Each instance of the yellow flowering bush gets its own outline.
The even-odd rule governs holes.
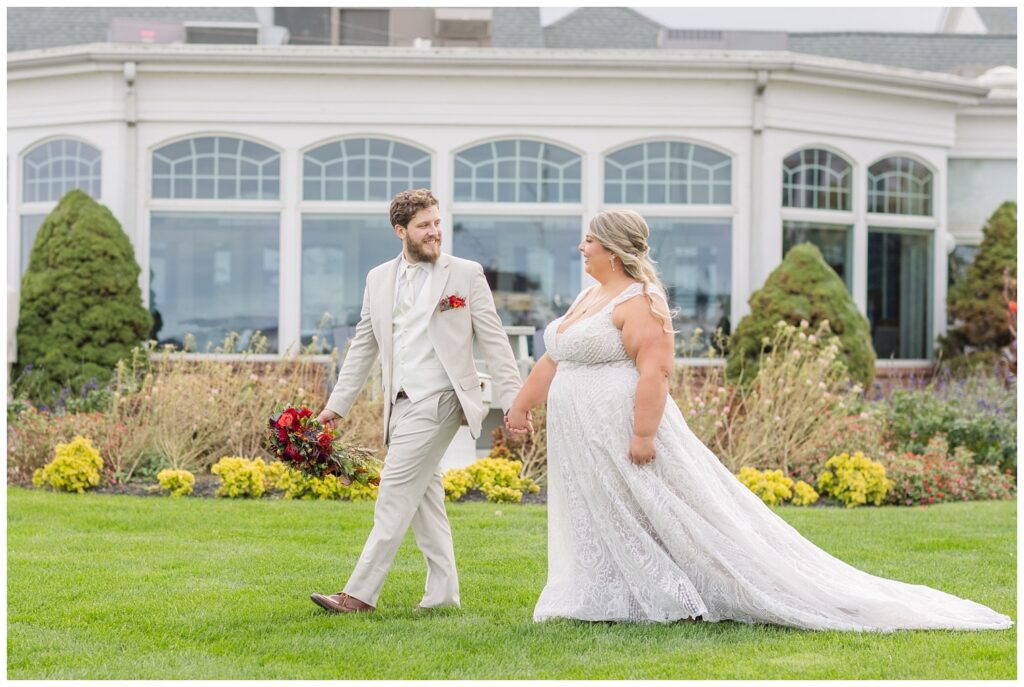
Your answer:
[[[88,488],[98,486],[103,465],[102,458],[89,439],[77,434],[69,444],[60,443],[56,446],[54,459],[43,467],[34,471],[32,481],[36,487],[48,486],[56,490],[82,493]]]
[[[488,457],[476,461],[463,469],[452,468],[442,476],[442,482],[445,486],[446,499],[452,501],[462,498],[469,489],[480,490],[489,502],[521,502],[524,493],[537,493],[541,489],[532,479],[520,476],[523,466],[520,461],[499,457]]]
[[[445,493],[445,497],[447,501],[457,501],[462,498],[473,485],[473,479],[465,469],[453,468],[445,472],[442,478],[442,483]]]
[[[221,479],[221,485],[216,492],[216,496],[232,498],[259,498],[268,490],[264,474],[264,469],[266,465],[263,460],[258,458],[254,460],[241,457],[222,457],[210,470]]]
[[[760,497],[763,502],[771,506],[777,505],[791,498],[793,481],[784,475],[781,470],[767,470],[763,472],[751,467],[745,467],[740,470],[738,477],[743,484]]]
[[[195,478],[193,474],[186,470],[176,470],[166,469],[158,472],[157,479],[160,487],[165,491],[169,492],[172,497],[179,497],[193,493],[193,489],[195,482]]]
[[[266,489],[269,490],[278,488],[279,482],[289,469],[284,463],[279,460],[275,460],[269,462],[262,468]]]
[[[323,478],[318,478],[306,475],[299,471],[285,466],[276,484],[276,488],[281,490],[284,499],[311,500],[333,500],[368,501],[376,501],[378,490],[377,485],[371,484],[364,485],[356,481],[347,486],[334,475],[328,475]]]
[[[847,451],[831,457],[825,464],[825,469],[818,478],[818,486],[821,491],[845,503],[849,509],[870,502],[879,506],[894,483],[886,475],[885,467],[880,463],[873,461],[857,450],[852,456]]]
[[[819,495],[817,491],[805,481],[799,480],[793,486],[793,496],[791,502],[792,505],[801,506],[808,506],[813,504],[819,499]]]
[[[485,494],[488,501],[499,503],[518,503],[522,501],[523,492],[517,489],[501,485],[496,484],[483,487],[481,490]]]

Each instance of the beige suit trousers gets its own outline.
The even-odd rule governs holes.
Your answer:
[[[414,403],[407,398],[399,398],[392,409],[389,423],[390,441],[382,473],[375,507],[373,528],[344,592],[375,607],[388,571],[410,525],[413,529],[416,542],[428,564],[424,597],[419,604],[424,607],[458,606],[460,601],[451,530],[445,511],[444,491],[441,480],[440,461],[459,427],[463,416],[461,405],[454,391],[441,391]]]

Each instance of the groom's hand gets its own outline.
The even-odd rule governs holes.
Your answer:
[[[336,421],[341,417],[333,411],[326,408],[317,416],[317,421],[326,428],[334,429],[336,425]]]

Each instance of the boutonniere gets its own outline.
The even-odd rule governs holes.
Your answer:
[[[439,308],[441,312],[452,309],[462,308],[466,306],[466,300],[463,296],[456,294],[442,297],[439,302]]]

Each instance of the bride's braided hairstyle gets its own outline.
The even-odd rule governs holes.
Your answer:
[[[616,256],[629,276],[643,284],[643,292],[649,303],[652,313],[663,322],[663,331],[676,333],[671,324],[673,313],[665,310],[663,305],[654,299],[651,294],[651,287],[657,287],[663,295],[667,294],[660,280],[653,260],[649,256],[650,250],[648,242],[651,231],[642,216],[635,211],[624,209],[603,211],[592,219],[589,226],[590,233],[599,241],[604,248]]]

